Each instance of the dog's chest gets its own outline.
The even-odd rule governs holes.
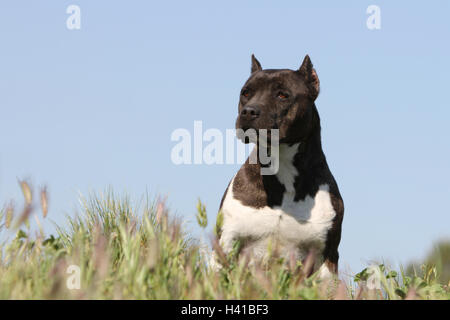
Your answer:
[[[307,196],[304,200],[297,202],[293,200],[294,195],[288,193],[284,193],[282,206],[272,208],[268,207],[259,208],[255,208],[243,205],[240,201],[234,198],[231,184],[229,190],[226,196],[222,207],[222,211],[224,215],[222,238],[225,242],[240,239],[245,240],[245,243],[261,251],[268,248],[263,248],[271,238],[275,240],[284,248],[289,249],[306,249],[311,246],[322,248],[326,239],[327,233],[331,226],[335,213],[333,208],[328,190],[328,185],[322,185],[314,197]],[[225,249],[233,244],[231,243],[224,243]]]
[[[245,246],[253,251],[253,254],[263,256],[267,250],[268,243],[275,240],[283,254],[289,254],[294,250],[296,254],[303,256],[313,247],[320,250],[324,247],[328,231],[331,227],[336,214],[332,205],[328,184],[320,185],[314,196],[309,195],[298,201],[294,201],[295,194],[294,183],[296,171],[289,160],[284,163],[280,160],[280,168],[277,178],[286,188],[282,198],[281,206],[256,208],[244,205],[234,196],[233,189],[234,178],[230,185],[222,206],[224,216],[221,241],[226,250],[230,249],[234,240],[243,240]]]

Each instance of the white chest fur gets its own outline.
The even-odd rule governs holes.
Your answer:
[[[264,257],[270,241],[275,240],[282,255],[296,254],[297,258],[303,258],[312,247],[321,250],[325,243],[327,233],[331,226],[335,214],[329,192],[329,186],[325,184],[321,185],[314,197],[308,196],[299,201],[294,201],[295,191],[293,183],[298,172],[292,164],[292,159],[298,146],[286,147],[280,145],[280,167],[276,177],[285,187],[281,206],[272,208],[268,207],[256,208],[245,206],[233,196],[233,180],[230,184],[222,206],[224,217],[222,230],[221,243],[225,251],[231,250],[234,240],[243,239],[247,248],[251,250],[253,255]]]

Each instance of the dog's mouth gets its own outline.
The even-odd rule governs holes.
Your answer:
[[[237,128],[236,131],[237,138],[246,144],[250,143],[254,143],[256,144],[258,143],[262,145],[270,144],[272,139],[272,134],[271,129],[258,129],[248,126],[244,126]],[[278,141],[278,136],[277,139]]]
[[[242,127],[236,129],[236,135],[239,140],[246,144],[251,143],[257,143],[258,141],[258,132],[256,129],[249,127]]]

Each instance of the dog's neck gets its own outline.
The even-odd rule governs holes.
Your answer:
[[[322,168],[326,163],[325,157],[321,146],[320,127],[310,134],[307,139],[294,143],[280,143],[278,155],[278,170],[275,175],[262,175],[263,184],[268,186],[273,185],[273,180],[275,176],[280,184],[284,187],[285,191],[294,195],[296,194],[297,189],[305,189],[306,186],[301,187],[300,185],[304,183],[303,180],[307,181],[306,177],[311,175],[316,170]],[[266,192],[268,193],[272,192],[273,187],[266,188]]]
[[[265,146],[266,150],[266,154],[270,154],[272,157],[276,157],[280,164],[280,169],[293,164],[298,170],[302,170],[322,161],[324,156],[321,143],[321,138],[320,127],[318,127],[306,138],[296,142],[280,142],[278,147],[278,152],[273,152],[270,146]],[[259,155],[258,158],[258,163],[262,166],[259,160]]]
[[[286,144],[280,144],[279,147],[278,162],[279,166],[276,175],[281,184],[283,184],[287,192],[295,193],[294,183],[296,178],[298,174],[298,171],[294,164],[294,159],[299,152],[299,147],[301,142],[292,145]]]

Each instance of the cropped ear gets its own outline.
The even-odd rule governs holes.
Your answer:
[[[262,69],[261,65],[258,60],[257,60],[253,54],[252,53],[251,60],[252,64],[251,65],[251,73],[258,72],[256,71],[261,71]]]
[[[306,55],[301,66],[298,71],[303,77],[305,77],[307,85],[310,91],[311,97],[315,100],[319,94],[320,88],[320,82],[316,71],[313,67],[313,65],[310,59],[309,55]]]

